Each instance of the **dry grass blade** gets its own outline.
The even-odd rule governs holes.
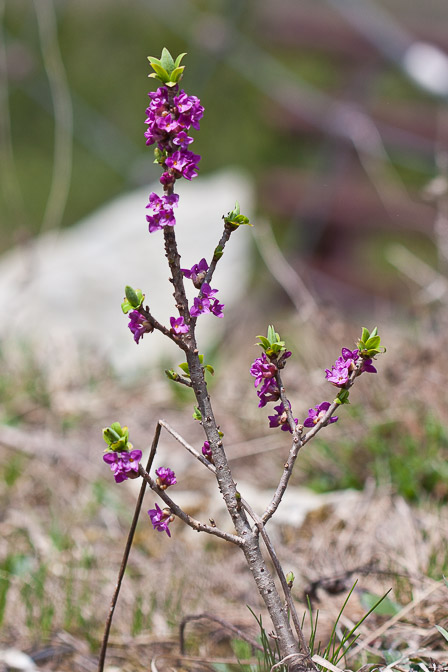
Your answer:
[[[336,666],[319,655],[315,654],[312,658],[313,661],[318,664],[324,667],[332,672],[344,672],[342,669]]]

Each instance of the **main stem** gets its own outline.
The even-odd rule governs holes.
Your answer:
[[[211,448],[216,471],[217,482],[238,535],[245,540],[242,550],[253,576],[259,592],[264,601],[273,624],[278,641],[282,657],[300,653],[300,649],[290,625],[286,608],[278,592],[273,578],[268,568],[260,548],[260,538],[257,532],[252,529],[245,512],[240,503],[241,497],[237,491],[218,431],[206,385],[204,374],[197,352],[188,351],[187,358],[193,389],[195,393],[198,406],[202,416],[202,422]],[[307,669],[297,662],[291,661],[290,670],[296,670]]]
[[[211,448],[219,488],[237,533],[244,541],[242,549],[260,594],[264,601],[274,627],[282,657],[293,656],[288,664],[289,669],[296,672],[308,669],[295,658],[302,652],[290,626],[287,610],[281,599],[271,574],[261,553],[258,530],[253,530],[241,505],[241,497],[237,491],[215,420],[195,338],[195,320],[191,320],[184,286],[183,275],[180,269],[180,257],[173,228],[168,226],[164,228],[165,252],[169,264],[177,309],[190,328],[183,341],[185,348],[191,383],[196,397],[198,407],[202,417],[202,423]],[[164,190],[169,194],[174,192],[171,185]]]

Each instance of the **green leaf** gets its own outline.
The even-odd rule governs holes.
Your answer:
[[[132,308],[136,309],[140,307],[145,297],[145,296],[139,288],[135,290],[130,286],[127,285],[125,288],[125,295],[127,300],[132,307]]]
[[[189,367],[188,363],[183,363],[178,365],[187,376],[188,377],[190,377]]]
[[[194,408],[193,419],[200,421],[202,421],[202,416],[200,410],[195,406]]]
[[[171,82],[176,83],[180,80],[183,74],[184,69],[185,71],[185,66],[180,66],[182,67],[175,68],[172,72],[170,76]]]
[[[210,365],[205,365],[204,368],[206,370],[213,376],[214,374],[214,368]]]
[[[173,370],[166,369],[165,372],[166,376],[171,380],[172,380],[176,381],[179,377],[179,375]]]
[[[103,429],[103,438],[108,445],[109,449],[115,451],[120,451],[126,449],[128,441],[129,435],[129,430],[127,426],[121,427],[120,422],[115,422],[109,427]]]
[[[334,402],[340,405],[349,404],[350,404],[349,397],[349,390],[343,389],[338,393],[338,394]]]
[[[366,609],[372,609],[378,615],[389,616],[393,616],[400,612],[402,608],[401,605],[387,597],[386,597],[378,604],[379,596],[369,592],[363,592],[360,598],[362,606]]]
[[[173,59],[169,51],[164,47],[162,51],[160,62],[163,67],[168,74],[171,74],[172,72],[175,68],[176,67]]]
[[[295,576],[293,572],[291,571],[286,574],[286,581],[289,587],[291,588],[294,582],[295,578]]]
[[[219,245],[215,248],[213,257],[218,260],[219,259],[223,256],[223,247],[220,245]]]
[[[266,337],[259,335],[258,334],[257,338],[260,339],[260,344],[256,344],[259,345],[261,345],[265,350],[270,347],[270,343],[268,339]]]
[[[361,341],[363,342],[367,341],[370,336],[370,333],[368,329],[364,327],[362,329]]]
[[[111,429],[116,432],[119,436],[123,436],[127,429],[127,427],[124,427],[122,428],[120,423],[119,422],[115,422],[111,424],[110,429]]]
[[[160,59],[158,59],[154,57],[148,56],[147,58],[151,65],[154,63],[159,64],[157,65],[162,65]]]
[[[226,224],[236,228],[241,225],[247,224],[251,226],[249,219],[245,216],[240,214],[240,207],[238,202],[236,202],[234,210],[231,211],[226,215],[223,218]]]
[[[176,69],[178,68],[182,60],[187,54],[186,52],[185,52],[178,55],[174,63],[174,65]]]
[[[103,438],[105,442],[109,445],[114,442],[119,441],[121,437],[115,432],[110,428],[107,428],[103,429]]]
[[[435,626],[440,633],[445,639],[448,643],[448,631],[443,628],[443,627],[436,624]]]
[[[375,336],[373,337],[371,336],[365,343],[366,348],[370,350],[371,349],[376,349],[380,346],[381,340],[379,336]]]
[[[133,310],[133,308],[130,303],[126,300],[121,303],[121,308],[123,313],[126,314],[132,310]]]
[[[161,82],[165,84],[166,83],[170,80],[170,77],[166,70],[163,67],[156,63],[151,63],[151,65],[155,72],[150,74],[149,77],[156,78],[160,79]]]
[[[370,334],[370,337],[374,337],[377,336],[378,332],[378,331],[377,327],[375,327]]]

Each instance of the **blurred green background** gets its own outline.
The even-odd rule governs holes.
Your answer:
[[[198,180],[228,166],[245,169],[255,182],[256,205],[250,298],[243,296],[224,322],[224,337],[209,353],[218,375],[210,383],[238,481],[248,476],[260,488],[272,488],[285,460],[285,436],[268,428],[265,409],[258,409],[249,367],[255,356],[254,334],[264,333],[268,314],[294,354],[285,370],[285,385],[302,422],[309,407],[334,394],[323,375],[345,345],[351,348],[364,323],[371,329],[376,321],[388,353],[378,359],[378,376],[363,375],[350,406],[341,409],[341,420],[304,451],[290,484],[325,491],[365,487],[372,511],[378,509],[378,535],[397,500],[409,521],[415,506],[415,546],[423,550],[409,572],[437,580],[448,572],[446,529],[440,522],[448,499],[448,398],[446,390],[448,215],[448,12],[446,0],[371,0],[0,0],[0,254],[0,286],[8,270],[7,252],[15,246],[29,250],[39,234],[70,227],[107,202],[157,180],[160,172],[144,139],[147,93],[157,85],[149,77],[148,55],[159,56],[164,45],[175,55],[187,51],[183,89],[200,97],[206,111],[193,150],[202,155]],[[110,472],[102,468],[100,428],[117,419],[131,426],[134,445],[147,446],[149,429],[162,414],[199,449],[203,439],[201,427],[191,419],[191,397],[141,367],[142,378],[130,385],[116,375],[101,348],[78,351],[73,333],[57,354],[46,326],[41,335],[49,347],[37,349],[15,338],[0,338],[1,503],[1,537],[5,542],[0,561],[0,617],[6,644],[38,650],[47,639],[83,652],[85,642],[97,651],[104,619],[96,596],[110,592],[134,500],[133,491],[111,489]],[[174,631],[181,616],[207,596],[207,589],[188,588],[182,572],[186,559],[214,578],[233,567],[216,552],[212,543],[194,554],[143,529],[137,541],[128,589],[116,628],[128,657],[128,637],[155,630],[157,638]],[[331,543],[343,538],[344,521],[328,527],[329,508],[325,503],[310,520],[310,537],[326,544],[301,562],[305,574],[322,556],[332,563]],[[28,284],[17,282],[3,321],[11,332],[20,291],[37,296],[33,255],[23,255]],[[336,544],[334,568],[358,566],[360,552],[350,543],[341,562]],[[377,507],[372,497],[372,483],[391,495],[390,508]],[[282,551],[302,533],[284,528]],[[202,492],[193,468],[184,488]],[[237,585],[235,603],[244,603],[247,593]],[[406,538],[397,555],[407,558],[410,541]],[[117,330],[126,331],[117,300]],[[389,583],[390,547],[382,567]],[[29,319],[26,334],[34,337],[37,326]],[[377,533],[366,526],[365,535],[377,544]],[[72,633],[72,640],[56,639],[60,631]],[[431,506],[431,515],[425,528],[422,513]],[[71,307],[62,302],[61,323]],[[92,290],[82,305],[97,299]],[[138,351],[154,346],[148,338]],[[271,233],[282,248],[280,258]]]
[[[49,228],[71,226],[100,205],[122,193],[158,178],[152,150],[144,145],[146,92],[154,88],[146,59],[167,45],[173,54],[187,51],[184,89],[200,97],[206,109],[194,150],[202,155],[201,175],[231,165],[246,168],[257,182],[258,214],[269,218],[292,264],[301,268],[307,282],[325,300],[334,300],[333,282],[339,283],[337,294],[342,303],[370,301],[372,295],[384,300],[409,302],[408,290],[386,252],[391,243],[398,241],[434,267],[438,257],[434,238],[435,204],[422,198],[422,189],[442,170],[436,161],[447,142],[446,104],[448,85],[442,63],[436,86],[432,77],[434,55],[409,49],[422,41],[437,50],[442,62],[448,48],[444,2],[432,0],[423,6],[392,0],[372,3],[343,0],[304,2],[256,0],[97,1],[71,0],[44,1],[6,0],[2,2],[2,189],[0,193],[0,251]]]

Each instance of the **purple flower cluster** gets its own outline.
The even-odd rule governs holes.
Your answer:
[[[209,268],[205,258],[202,258],[198,263],[193,265],[192,269],[181,269],[182,272],[185,278],[191,279],[196,288],[200,288],[205,278],[206,273]]]
[[[276,375],[278,371],[278,365],[282,366],[284,361],[291,356],[291,351],[286,351],[277,359],[277,364],[269,360],[265,352],[253,362],[250,371],[251,375],[255,378],[254,385],[256,387],[260,386],[256,393],[259,398],[259,408],[264,407],[268,403],[280,400],[280,391],[276,379]],[[274,416],[269,416],[269,427],[281,427],[282,430],[292,432],[288,422],[285,409],[283,403],[273,408],[278,413]],[[296,425],[299,421],[294,419]]]
[[[192,127],[197,130],[200,128],[200,121],[203,115],[204,109],[199,100],[196,96],[189,96],[182,90],[174,96],[167,86],[161,86],[154,92],[148,94],[151,101],[146,111],[147,117],[145,121],[148,127],[145,133],[147,146],[157,143],[159,150],[171,153],[173,144],[178,146],[183,152],[193,140],[186,132]]]
[[[138,476],[139,462],[142,456],[142,452],[139,450],[115,452],[117,451],[106,452],[103,456],[103,460],[108,464],[109,464],[116,482],[119,483],[130,478],[134,478]]]
[[[176,179],[183,177],[189,181],[198,175],[198,164],[202,156],[197,155],[190,151],[185,149],[181,149],[166,158],[165,165],[168,170],[163,173],[160,179],[162,184],[168,184]]]
[[[190,309],[190,316],[197,317],[202,314],[211,313],[217,317],[222,318],[224,305],[214,296],[218,293],[218,289],[212,289],[209,284],[204,282],[205,276],[209,267],[204,257],[190,269],[181,269],[184,277],[191,279],[193,283],[200,291],[200,295],[194,299],[194,304]]]
[[[344,387],[348,381],[351,373],[358,365],[360,361],[359,351],[356,349],[352,351],[347,348],[342,348],[341,355],[335,362],[331,370],[327,369],[325,371],[327,380],[337,387]],[[372,364],[372,359],[365,359],[362,361],[361,372],[377,373],[376,369]]]
[[[174,226],[176,222],[173,212],[173,208],[177,207],[179,196],[176,194],[166,194],[160,197],[154,192],[152,192],[149,198],[149,202],[146,208],[150,208],[153,214],[145,216],[148,223],[149,232],[152,233],[165,227],[166,226]]]
[[[269,361],[264,351],[261,356],[254,361],[251,367],[250,372],[253,377],[255,377],[254,386],[257,387],[261,382],[261,387],[257,390],[257,394],[260,400],[258,406],[263,408],[269,401],[277,401],[280,397],[280,392],[275,377],[278,370],[277,366],[273,363]]]
[[[193,317],[197,317],[202,314],[213,313],[216,317],[223,318],[223,312],[224,304],[221,304],[217,298],[213,298],[218,291],[217,289],[213,289],[206,283],[202,283],[200,296],[194,298],[194,304],[190,309],[190,315]]]
[[[140,339],[146,333],[150,333],[153,331],[153,327],[146,319],[138,310],[133,310],[128,314],[129,320],[128,327],[133,334],[135,342],[138,344]]]
[[[161,467],[155,471],[157,477],[156,482],[158,486],[161,490],[164,490],[170,486],[175,485],[177,481],[175,474],[170,468],[166,467]]]
[[[269,422],[269,427],[273,428],[280,427],[284,431],[288,431],[292,434],[292,430],[289,424],[287,413],[285,406],[281,403],[273,408],[278,413],[274,416],[268,416]],[[294,421],[297,426],[298,423],[298,419],[295,417]]]
[[[278,368],[283,368],[284,361],[293,354],[289,351],[284,351],[275,364],[268,359],[264,351],[261,356],[254,361],[251,367],[250,372],[255,379],[254,384],[256,388],[261,382],[261,387],[257,390],[257,394],[260,400],[258,406],[263,407],[269,402],[276,402],[280,397],[280,392],[275,378]]]
[[[194,140],[188,134],[189,128],[199,129],[204,110],[198,98],[194,96],[188,96],[183,90],[179,91],[170,90],[165,85],[148,94],[151,100],[150,104],[146,111],[147,117],[145,121],[148,127],[145,133],[147,145],[157,144],[159,154],[156,156],[164,171],[159,180],[166,190],[170,190],[177,179],[183,178],[190,180],[198,175],[198,164],[201,157],[187,148]],[[167,226],[174,226],[176,222],[172,209],[177,205],[178,195],[168,193],[161,197],[152,192],[147,206],[152,212],[146,216],[149,226],[150,234]]]
[[[170,538],[171,534],[168,527],[169,523],[173,521],[174,517],[172,515],[169,511],[160,509],[157,503],[155,503],[155,508],[148,510],[149,516],[154,529],[161,532],[165,531]]]
[[[309,410],[307,419],[303,423],[305,427],[314,427],[324,416],[330,407],[330,402],[325,401],[320,404]],[[336,416],[331,416],[328,421],[330,424],[336,422],[339,418]]]

